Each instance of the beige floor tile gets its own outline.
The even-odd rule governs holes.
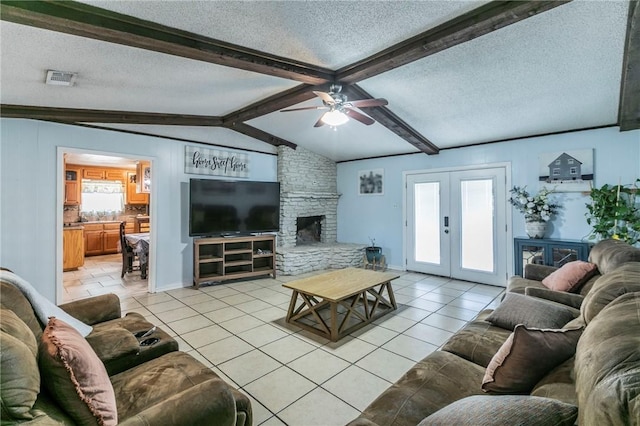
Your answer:
[[[232,334],[225,330],[221,327],[215,324],[203,328],[182,334],[182,338],[190,345],[195,348],[199,348],[214,342],[231,336]]]
[[[462,299],[469,300],[477,302],[481,302],[487,304],[491,302],[495,297],[496,296],[476,293],[473,292],[473,289],[470,290],[460,295],[459,298]]]
[[[245,313],[233,307],[227,306],[227,307],[216,310],[203,314],[208,318],[217,323],[219,323],[235,318],[243,316]]]
[[[238,334],[256,327],[260,326],[264,324],[264,322],[251,316],[247,315],[243,315],[233,319],[219,323],[219,325],[228,331],[234,334]]]
[[[395,296],[396,295],[403,295],[410,296],[414,298],[420,297],[421,296],[427,293],[427,290],[425,290],[414,288],[409,286],[394,291]]]
[[[187,354],[189,354],[208,368],[212,367],[213,364],[199,353],[197,350],[193,349],[187,352]]]
[[[198,312],[203,314],[211,312],[220,309],[225,308],[230,306],[225,303],[215,298],[209,299],[211,300],[200,303],[189,305],[190,307]]]
[[[442,329],[454,333],[461,329],[467,322],[466,321],[454,318],[436,313],[435,312],[420,322],[421,323]]]
[[[372,373],[392,383],[396,381],[407,371],[415,365],[415,361],[384,349],[379,348],[369,354],[355,364],[368,372]]]
[[[220,364],[216,366],[241,387],[253,381],[282,366],[282,364],[260,351],[256,349]]]
[[[244,387],[252,396],[258,400],[270,411],[277,413],[315,388],[315,384],[287,367],[282,367],[274,371],[249,384]]]
[[[167,324],[175,331],[180,335],[188,332],[207,327],[213,324],[213,322],[201,315],[191,317],[175,321]]]
[[[184,297],[180,297],[179,300],[183,303],[188,306],[192,306],[197,304],[211,301],[215,301],[216,299],[210,295],[202,292],[192,290],[191,295]]]
[[[261,347],[261,350],[282,363],[286,364],[316,349],[315,346],[303,341],[295,336],[290,335],[270,343]]]
[[[237,336],[253,345],[257,348],[287,336],[289,335],[278,328],[268,324],[264,324],[240,333]]]
[[[244,293],[240,293],[229,296],[218,298],[222,301],[232,306],[238,305],[247,302],[251,301],[256,299]]]
[[[155,314],[168,311],[174,310],[180,308],[185,307],[185,304],[178,300],[171,298],[173,299],[157,303],[150,305],[146,305],[148,310]]]
[[[352,363],[356,362],[377,348],[377,346],[347,335],[345,338],[341,339],[337,342],[330,343],[322,347],[321,349]]]
[[[291,368],[310,380],[318,384],[323,383],[338,373],[351,365],[351,364],[321,349],[317,349],[287,364]]]
[[[154,314],[159,318],[164,322],[168,323],[187,318],[195,316],[200,315],[198,312],[186,306],[175,309]]]
[[[262,321],[269,322],[285,318],[287,312],[283,309],[272,306],[271,307],[258,311],[252,313],[252,316],[256,317],[262,320]]]
[[[213,286],[200,287],[200,290],[217,298],[221,298],[229,296],[234,295],[240,294],[240,292],[226,285],[217,285]]]
[[[290,302],[291,294],[286,294],[275,292],[276,294],[268,296],[261,298],[261,300],[272,305],[280,305],[284,303],[288,303]]]
[[[383,345],[382,348],[416,362],[420,361],[429,354],[439,348],[436,346],[418,339],[404,335],[399,335]]]
[[[356,366],[351,366],[334,377],[322,385],[323,388],[355,408],[362,411],[376,398],[391,385],[391,383]]]
[[[358,338],[376,346],[380,346],[387,342],[399,334],[398,332],[382,327],[378,326],[375,324],[370,324],[350,334],[350,336]]]
[[[447,295],[455,297],[458,297],[465,293],[464,291],[444,287],[440,287],[430,292],[431,293],[435,293]]]
[[[360,414],[358,410],[321,388],[317,388],[312,391],[283,410],[277,415],[290,425],[320,426],[335,425],[344,425],[354,419]]]
[[[418,323],[403,333],[403,334],[426,342],[439,347],[449,339],[453,334],[453,333],[428,325],[420,323]]]
[[[454,296],[446,295],[446,294],[430,292],[431,293],[427,293],[420,298],[443,304],[447,304],[456,299],[455,298]]]
[[[404,305],[413,300],[415,300],[416,299],[412,296],[410,296],[399,294],[397,294],[396,293],[395,298],[397,304],[402,304]]]
[[[257,424],[260,426],[288,426],[283,422],[276,416],[272,416],[272,417],[265,421],[265,422]]]
[[[231,336],[207,345],[198,349],[199,352],[215,366],[255,349],[252,346],[235,336]]]
[[[479,284],[475,284],[469,291],[469,292],[494,296],[497,296],[501,294],[505,291],[504,287],[495,286]]]
[[[415,324],[417,321],[400,316],[388,314],[373,322],[376,324],[380,326],[400,333],[406,330]]]
[[[246,313],[250,313],[262,310],[271,307],[271,305],[261,300],[254,299],[250,301],[234,305],[236,308]]]
[[[417,298],[407,303],[407,305],[432,312],[434,312],[446,305],[421,298]]]
[[[147,294],[135,296],[136,300],[143,305],[148,306],[159,303],[171,301],[176,300],[169,295],[165,293],[156,293],[154,294]]]
[[[399,316],[410,319],[416,321],[420,321],[428,316],[431,312],[426,310],[420,309],[412,306],[402,305],[392,314]]]
[[[487,303],[473,301],[466,299],[458,298],[448,303],[448,306],[452,306],[470,310],[478,312],[485,308]]]
[[[248,397],[251,402],[252,413],[253,415],[253,425],[262,425],[270,419],[274,418],[274,414],[261,404],[257,400],[247,393],[243,392]],[[281,426],[285,424],[280,422]],[[279,421],[276,417],[275,421]],[[274,423],[272,424],[276,425],[279,423]]]
[[[478,313],[477,311],[473,311],[448,305],[438,310],[437,313],[459,319],[469,321],[476,317]]]

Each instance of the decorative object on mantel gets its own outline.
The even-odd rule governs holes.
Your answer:
[[[546,189],[542,189],[536,195],[532,195],[526,190],[526,186],[522,187],[515,186],[509,191],[513,194],[508,201],[518,210],[525,215],[525,227],[527,234],[530,238],[544,238],[547,227],[547,223],[553,214],[555,214],[560,207],[559,205],[551,202],[547,197],[555,191]]]
[[[588,212],[585,214],[588,224],[593,227],[589,239],[606,239],[610,238],[622,240],[632,245],[640,243],[640,207],[636,202],[636,196],[640,179],[637,179],[633,185],[620,185],[610,186],[606,184],[599,188],[592,188],[590,192],[591,203],[586,204]]]

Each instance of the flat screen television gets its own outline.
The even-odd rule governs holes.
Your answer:
[[[196,236],[243,235],[262,232],[273,232],[279,230],[279,218],[280,186],[279,182],[235,181],[226,181],[210,179],[190,179],[189,217],[189,236]]]

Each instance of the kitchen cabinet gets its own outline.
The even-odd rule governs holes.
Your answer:
[[[84,244],[83,231],[82,227],[75,227],[73,228],[66,228],[63,232],[63,271],[75,270],[84,265]]]
[[[118,253],[119,231],[119,222],[110,222],[108,223],[89,223],[84,225],[84,238],[85,248],[84,255],[89,256]]]
[[[82,175],[84,179],[110,180],[115,180],[122,181],[124,178],[124,172],[122,169],[106,168],[88,167],[84,167]]]
[[[126,183],[126,198],[127,204],[149,204],[149,193],[141,193],[137,192],[137,177],[136,173],[132,172],[127,172],[126,175],[127,176]]]
[[[134,225],[133,232],[136,233],[146,232],[150,232],[150,217],[148,216],[136,216],[134,219]]]
[[[64,205],[80,205],[81,201],[81,188],[80,181],[82,169],[77,167],[69,166],[65,166],[65,192]]]

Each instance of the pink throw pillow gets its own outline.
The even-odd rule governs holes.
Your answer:
[[[117,408],[114,390],[104,365],[83,336],[75,329],[66,323],[54,317],[50,317],[48,324],[42,334],[39,351],[39,362],[43,382],[53,397],[79,425],[90,425],[111,426],[117,424]]]
[[[574,261],[567,263],[542,280],[542,284],[551,290],[567,292],[582,285],[598,271],[595,264],[583,261]]]

